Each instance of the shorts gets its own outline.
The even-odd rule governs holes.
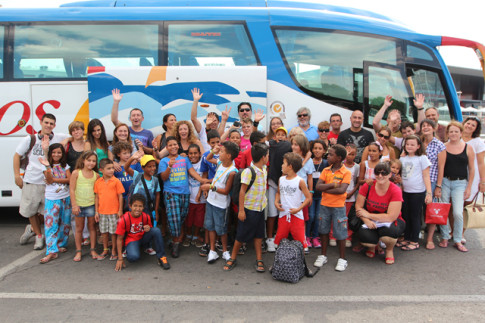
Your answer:
[[[271,218],[277,217],[279,215],[279,211],[276,209],[275,202],[275,198],[277,190],[277,188],[272,187],[274,186],[269,185],[267,192],[268,196],[268,217]]]
[[[75,217],[94,217],[95,213],[95,206],[93,205],[85,207],[80,207],[80,211],[78,215]]]
[[[118,220],[118,215],[116,214],[109,214],[107,215],[103,214],[99,214],[99,225],[100,233],[106,233],[115,234],[117,228]]]
[[[348,236],[348,231],[346,211],[345,207],[327,207],[322,205],[320,206],[319,229],[319,234],[324,235],[329,234],[333,223],[333,236],[338,240],[345,240]]]
[[[245,208],[244,210],[246,215],[245,221],[238,220],[236,236],[236,240],[240,242],[249,242],[255,239],[263,239],[265,236],[265,226],[264,211],[257,211],[249,210]]]
[[[21,199],[19,208],[19,212],[24,218],[29,218],[37,214],[43,214],[45,206],[45,184],[32,184],[24,182],[22,190]]]
[[[204,225],[204,221],[206,205],[205,203],[197,204],[190,203],[189,206],[188,214],[186,219],[185,222],[186,227],[190,228],[193,226],[197,226],[195,227],[202,228]]]
[[[204,224],[204,228],[209,231],[215,231],[219,235],[223,235],[227,233],[227,214],[226,210],[212,205],[210,203],[206,203],[206,210]]]

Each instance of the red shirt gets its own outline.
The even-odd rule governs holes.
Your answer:
[[[366,205],[366,210],[370,213],[386,213],[390,202],[398,201],[399,202],[403,202],[402,193],[401,189],[395,184],[391,182],[389,187],[385,195],[381,196],[377,194],[375,189],[375,185],[372,185],[371,190],[368,197]],[[367,195],[368,187],[369,187],[366,182],[359,190],[359,194],[365,197]],[[401,213],[400,213],[398,218],[402,220]]]
[[[327,136],[327,137],[329,140],[333,138],[338,139],[338,134],[336,134],[332,131],[330,131]]]
[[[245,168],[249,167],[252,161],[251,149],[248,149],[246,150],[240,154],[241,158],[239,163],[240,163],[241,168]]]
[[[141,240],[145,232],[143,226],[148,224],[151,228],[152,226],[150,216],[143,212],[141,216],[137,217],[133,217],[130,212],[126,212],[118,222],[117,229],[115,233],[123,236],[126,232],[125,242],[125,246],[131,242]]]

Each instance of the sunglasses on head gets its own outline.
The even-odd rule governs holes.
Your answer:
[[[376,171],[374,172],[375,176],[380,176],[378,175],[385,176],[390,175],[388,174],[390,173],[384,170],[379,170],[381,171]]]
[[[298,118],[304,117],[308,117],[308,114],[300,114],[299,113]]]
[[[323,132],[327,133],[331,130],[328,129],[325,129],[319,128],[318,130],[319,132]]]
[[[252,110],[248,108],[243,108],[238,111],[240,112],[249,112]]]
[[[390,139],[390,136],[382,134],[383,133],[378,133],[378,136],[387,140]]]

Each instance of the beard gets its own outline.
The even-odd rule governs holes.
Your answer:
[[[299,121],[299,126],[301,127],[305,127],[309,125],[309,121]]]

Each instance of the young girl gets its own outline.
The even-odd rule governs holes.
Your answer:
[[[253,127],[253,121],[249,118],[243,118],[241,122],[242,126],[241,129],[243,133],[243,136],[241,137],[240,150],[242,152],[246,151],[246,150],[251,148],[250,137]]]
[[[40,163],[45,166],[46,170],[44,172],[46,184],[45,197],[45,205],[44,218],[46,246],[46,256],[39,261],[44,264],[54,259],[58,258],[58,252],[66,252],[70,228],[71,216],[71,210],[68,185],[70,177],[69,167],[66,162],[66,154],[63,145],[59,143],[51,144],[48,151],[47,159],[39,158]]]
[[[382,150],[382,146],[377,142],[373,142],[366,147],[368,158],[363,158],[360,164],[359,185],[366,183],[370,186],[375,179],[374,170],[375,166],[380,162]]]
[[[401,188],[402,184],[402,180],[401,176],[402,170],[402,164],[400,160],[398,159],[394,159],[390,161],[391,177],[390,181],[394,183],[400,188]]]
[[[96,153],[92,151],[85,151],[79,158],[76,164],[76,168],[73,172],[70,179],[70,197],[72,205],[72,213],[75,217],[76,229],[75,234],[76,254],[73,260],[77,262],[81,261],[82,253],[81,247],[82,245],[82,232],[84,227],[85,219],[87,217],[90,236],[91,247],[90,251],[92,259],[100,258],[95,249],[96,245],[95,212],[95,202],[94,183],[99,177],[97,166],[98,160]]]
[[[388,145],[391,135],[391,131],[390,129],[386,127],[382,127],[377,134],[377,141],[380,145],[381,156],[380,161],[384,162],[390,160],[395,159],[395,153],[394,149],[390,149]],[[363,152],[362,159],[363,160],[371,159],[368,156],[368,147],[366,147]]]
[[[204,224],[205,207],[206,199],[200,188],[200,182],[195,179],[191,176],[189,176],[189,185],[190,193],[189,208],[187,218],[185,221],[186,233],[186,238],[183,244],[184,247],[188,247],[191,243],[200,249],[204,243],[204,237],[200,236],[200,230]],[[200,171],[201,163],[201,154],[200,147],[197,145],[193,144],[189,146],[189,159],[195,171],[202,177],[202,172]],[[192,233],[192,227],[193,231],[193,236]]]
[[[291,139],[292,151],[298,155],[302,158],[302,167],[297,173],[298,176],[303,179],[307,185],[309,191],[313,196],[313,179],[312,175],[315,169],[312,160],[305,161],[304,158],[310,150],[309,143],[305,135],[296,135]],[[303,212],[304,220],[307,221],[309,220],[308,207],[304,207]],[[304,249],[306,253],[311,246],[311,245]],[[304,197],[302,195],[302,202],[304,201]],[[311,206],[311,201],[309,205]]]
[[[164,157],[160,162],[158,171],[164,183],[164,197],[168,222],[173,242],[172,253],[172,257],[177,258],[179,255],[179,245],[183,238],[183,229],[182,225],[188,213],[190,193],[188,179],[188,174],[201,183],[211,181],[207,179],[203,179],[196,172],[188,158],[179,155],[179,146],[176,137],[168,137],[166,148],[168,152],[168,157]]]
[[[356,193],[360,186],[358,183],[359,179],[360,169],[360,165],[355,162],[355,158],[357,154],[357,148],[355,144],[348,144],[346,147],[347,155],[343,165],[350,171],[352,175],[351,181],[347,189],[346,205],[346,213],[348,216],[351,206],[356,202]],[[346,247],[352,247],[352,236],[353,232],[348,228],[348,236],[346,240]]]
[[[313,194],[313,199],[312,203],[309,208],[309,219],[306,224],[306,236],[307,244],[316,248],[320,248],[321,244],[319,240],[319,231],[318,233],[319,223],[318,219],[319,215],[319,212],[322,195],[320,191],[315,190]],[[325,154],[327,149],[327,145],[321,140],[312,141],[310,146],[313,156],[313,160],[312,158],[314,168],[312,175],[313,187],[315,187],[317,183],[323,169],[328,166],[327,160],[323,158]]]
[[[431,163],[426,156],[420,139],[414,135],[410,135],[404,141],[404,147],[403,149],[405,156],[400,158],[402,165],[403,205],[403,216],[406,224],[404,240],[398,244],[402,250],[409,251],[419,249],[419,245],[418,241],[421,224],[422,206],[424,202],[427,204],[431,202],[432,198],[430,176],[429,172]]]
[[[108,143],[104,126],[99,119],[94,119],[89,122],[88,126],[87,135],[87,139],[84,146],[84,150],[87,151],[91,150],[95,152],[97,156],[97,167],[99,167],[99,162],[101,159],[108,158],[113,160],[113,155],[109,149],[109,143]]]

